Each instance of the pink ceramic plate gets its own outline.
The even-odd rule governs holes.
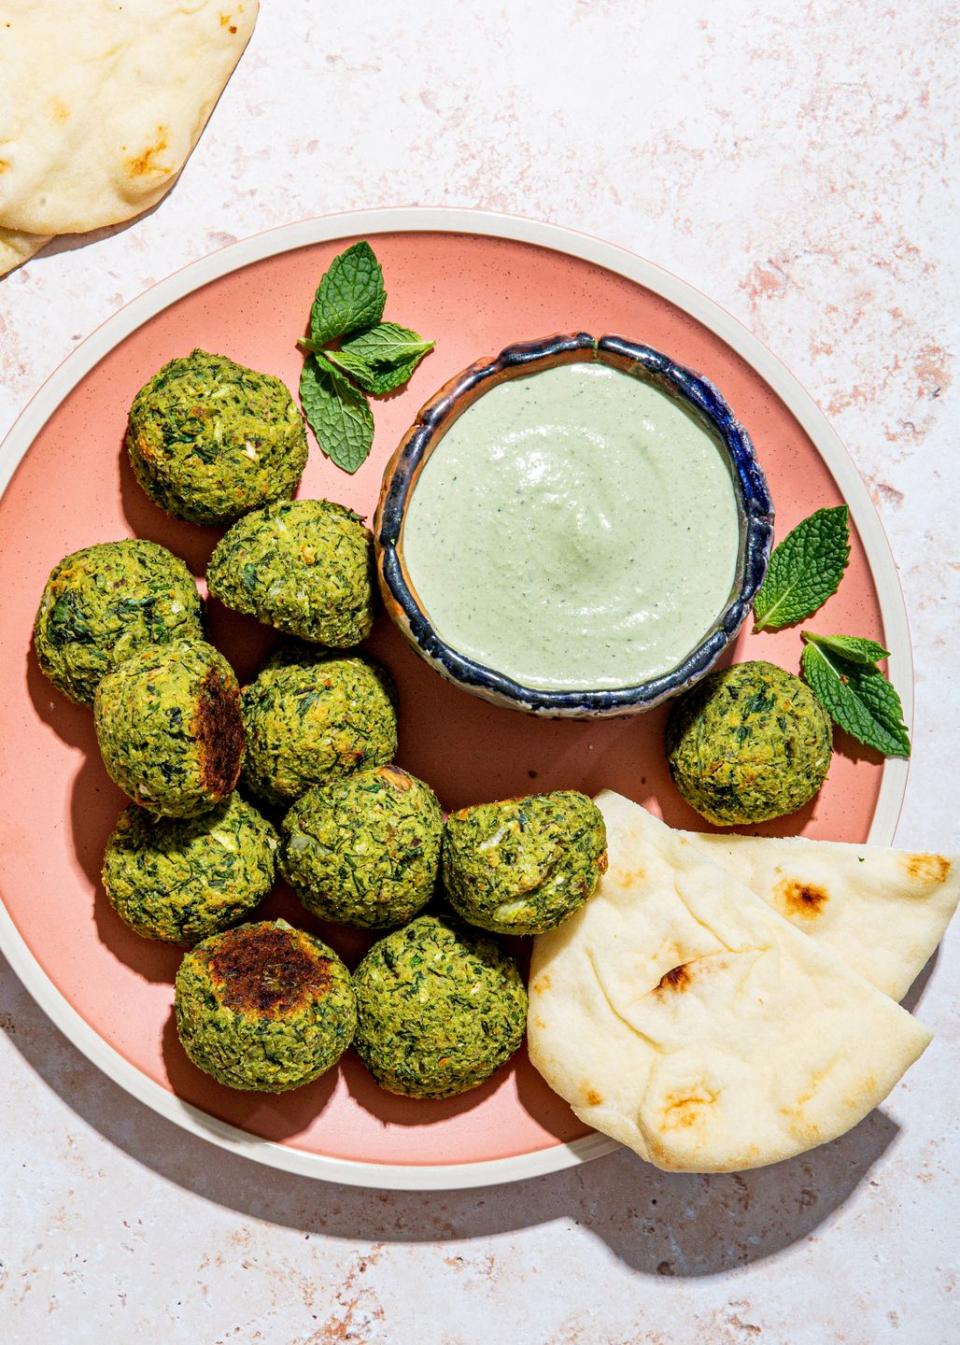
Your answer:
[[[514,341],[575,329],[618,334],[653,346],[715,381],[753,438],[776,504],[779,536],[816,507],[848,501],[857,531],[848,576],[815,625],[883,640],[910,720],[911,668],[903,601],[878,520],[854,468],[816,407],[779,363],[727,314],[676,278],[617,248],[552,227],[471,212],[395,210],[305,222],[235,245],[166,280],[107,321],[50,379],[10,433],[0,463],[10,479],[0,504],[0,641],[0,768],[5,788],[0,833],[3,861],[0,944],[38,1001],[74,1042],[129,1092],[194,1132],[279,1168],[358,1184],[418,1188],[492,1183],[557,1169],[614,1147],[586,1130],[522,1059],[477,1091],[443,1104],[402,1100],[378,1091],[354,1058],[312,1086],[281,1098],[229,1092],[193,1068],[180,1050],[171,1021],[172,982],[180,953],[130,934],[111,911],[98,881],[102,849],[123,801],[101,767],[89,711],[66,702],[40,674],[29,650],[32,619],[46,575],[63,554],[94,542],[135,535],[156,539],[184,557],[200,577],[218,533],[170,520],[144,498],[120,453],[126,413],[136,389],[165,361],[199,346],[280,376],[295,389],[302,360],[296,348],[317,281],[333,256],[357,236],[371,238],[385,271],[389,315],[437,340],[404,392],[376,405],[376,445],[366,465],[351,479],[313,450],[301,494],[333,498],[372,515],[384,464],[422,402],[456,371]],[[400,684],[401,764],[433,784],[446,807],[542,789],[612,787],[655,809],[676,826],[702,827],[667,780],[661,743],[663,713],[610,722],[545,722],[485,704],[440,681],[384,620],[372,642]],[[841,739],[829,780],[812,806],[763,830],[890,843],[905,786],[905,763],[882,761]],[[211,635],[247,678],[270,641],[263,628],[211,605]],[[800,635],[788,632],[739,639],[735,657],[759,656],[796,668]],[[263,910],[311,925],[287,891],[279,890]],[[361,937],[326,927],[322,933],[352,961],[364,947]]]

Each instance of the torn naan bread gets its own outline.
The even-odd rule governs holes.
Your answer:
[[[0,227],[0,276],[4,275],[22,264],[42,248],[49,240],[49,236],[17,232]]]
[[[0,226],[16,232],[44,235],[87,231],[126,220],[152,207],[172,185],[193,148],[252,31],[257,16],[258,0],[85,0],[80,4],[41,3],[37,0],[0,0],[0,215]]]
[[[685,839],[702,848],[707,858],[732,873],[797,928],[833,950],[854,970],[896,1000],[902,999],[942,938],[960,898],[960,862],[947,856],[803,838],[782,838],[682,833]]]
[[[637,805],[608,791],[596,798],[607,825],[610,864],[595,896],[562,927],[535,938],[531,969],[528,1038],[531,1061],[584,1122],[616,1138],[662,1169],[697,1172],[743,1170],[786,1159],[845,1133],[877,1106],[930,1041],[930,1034],[905,1011],[849,968],[835,952],[806,937],[699,849]]]

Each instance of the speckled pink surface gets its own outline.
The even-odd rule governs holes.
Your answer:
[[[918,670],[914,762],[898,842],[915,849],[956,847],[955,762],[960,751],[956,624],[960,598],[955,350],[957,125],[955,21],[946,5],[700,3],[540,0],[507,8],[441,0],[378,7],[338,10],[301,0],[266,4],[251,45],[176,190],[150,217],[79,247],[66,240],[0,284],[0,426],[4,427],[79,338],[150,282],[233,237],[329,210],[397,203],[479,205],[568,223],[629,246],[690,280],[739,316],[786,361],[829,414],[854,455],[882,515],[905,585]],[[892,1099],[846,1139],[800,1161],[742,1177],[680,1178],[660,1175],[625,1154],[514,1188],[432,1196],[350,1192],[255,1168],[184,1134],[127,1098],[69,1047],[6,972],[0,985],[4,1087],[0,1092],[0,1328],[9,1340],[121,1342],[161,1332],[165,1341],[313,1345],[452,1345],[521,1340],[532,1345],[755,1345],[953,1344],[960,1334],[957,1227],[960,1158],[956,1117],[958,936],[952,931],[915,999],[937,1040]]]

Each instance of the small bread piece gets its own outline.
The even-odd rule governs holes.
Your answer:
[[[190,0],[190,4],[147,0],[86,0],[80,5],[5,0],[0,33],[0,161],[0,225],[15,232],[42,235],[88,231],[134,217],[153,206],[172,186],[193,148],[255,25],[258,0]]]
[[[938,945],[960,900],[960,857],[797,837],[785,838],[683,833],[689,841],[702,848],[707,859],[729,871],[800,930],[833,950],[853,969],[893,999],[901,1000]]]
[[[930,1034],[899,1006],[851,970],[835,952],[803,935],[730,874],[704,858],[704,852],[637,805],[609,791],[596,798],[606,823],[610,865],[595,896],[562,927],[535,939],[531,969],[528,1041],[532,1063],[582,1120],[624,1143],[661,1169],[694,1172],[745,1170],[783,1160],[844,1134],[877,1106],[930,1041]]]
[[[20,232],[0,227],[0,277],[17,268],[42,249],[50,239],[50,235],[40,235]]]

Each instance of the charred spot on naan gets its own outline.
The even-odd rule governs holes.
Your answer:
[[[155,133],[155,140],[138,154],[131,155],[124,160],[124,167],[128,176],[135,180],[145,177],[167,177],[175,171],[174,167],[159,163],[155,160],[169,147],[169,132],[165,125],[157,125]]]
[[[723,949],[690,958],[684,962],[676,964],[664,973],[657,984],[651,991],[652,995],[661,1000],[670,999],[689,990],[694,981],[716,972],[721,972],[730,968],[731,964],[728,950]],[[742,949],[742,953],[750,950]]]
[[[683,1089],[678,1089],[666,1094],[662,1105],[661,1126],[662,1130],[686,1129],[696,1125],[716,1102],[719,1096],[719,1090],[711,1090],[704,1083]]]
[[[596,1089],[586,1083],[582,1083],[580,1087],[580,1092],[583,1104],[592,1107],[597,1107],[603,1105],[603,1097]]]
[[[552,983],[549,973],[544,972],[531,983],[530,989],[534,994],[541,995],[550,989]]]
[[[950,875],[952,864],[945,856],[929,853],[908,853],[902,857],[908,877],[919,882],[925,882],[935,886],[942,885]]]
[[[654,991],[655,994],[670,991],[682,993],[689,987],[692,977],[688,968],[690,964],[680,964],[667,972],[662,976]]]
[[[784,878],[778,882],[774,890],[776,906],[788,916],[799,916],[805,919],[813,919],[821,915],[829,899],[829,893],[821,886],[811,883],[806,883],[796,879]]]

